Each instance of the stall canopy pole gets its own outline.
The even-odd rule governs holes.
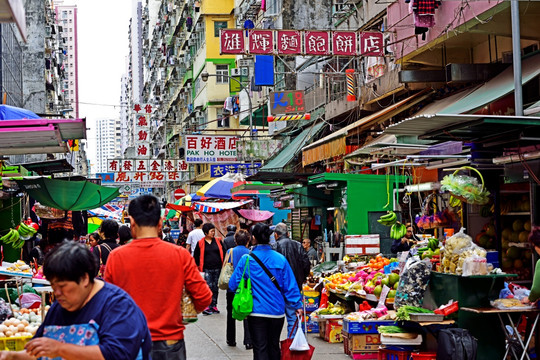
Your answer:
[[[513,61],[514,81],[515,91],[514,95],[515,101],[515,116],[523,116],[523,107],[522,84],[521,52],[520,35],[520,25],[519,4],[518,0],[511,0],[511,14],[512,36]]]

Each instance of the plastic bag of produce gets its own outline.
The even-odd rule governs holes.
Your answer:
[[[473,255],[466,258],[463,263],[462,272],[462,276],[481,275],[487,275],[488,272],[487,267],[487,261],[485,257],[481,257],[477,255]]]
[[[196,310],[191,297],[189,293],[184,288],[183,293],[181,304],[182,318],[183,324],[187,324],[196,322],[198,319]]]
[[[408,259],[399,281],[394,302],[394,306],[396,309],[403,305],[418,306],[422,305],[424,294],[427,288],[431,272],[432,266],[431,261],[428,259],[421,260],[417,255]]]
[[[441,260],[441,271],[445,273],[450,273],[455,274],[458,267],[458,262],[461,250],[469,248],[473,245],[472,238],[464,233],[465,229],[461,227],[461,230],[446,240],[444,248],[443,256]],[[460,268],[463,266],[459,266]]]
[[[2,322],[13,315],[13,314],[9,305],[6,301],[1,298],[0,299],[0,322]]]

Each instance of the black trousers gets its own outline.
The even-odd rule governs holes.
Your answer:
[[[228,344],[236,344],[236,320],[232,318],[232,304],[234,297],[235,293],[228,290],[226,294],[227,306],[227,321],[226,336],[226,340]],[[244,334],[243,345],[252,344],[251,336],[250,335],[247,319],[243,321]]]
[[[212,292],[212,301],[210,305],[210,307],[216,307],[217,305],[219,291],[218,284],[221,269],[205,269],[205,279],[208,285]]]
[[[254,360],[280,360],[281,356],[280,347],[280,336],[284,323],[285,318],[270,318],[253,316],[249,316],[248,319],[249,329],[253,345]]]

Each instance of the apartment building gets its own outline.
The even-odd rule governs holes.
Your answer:
[[[121,123],[120,119],[98,119],[96,123],[96,164],[95,173],[106,172],[107,170],[107,159],[117,158],[121,157],[122,153],[121,130]]]

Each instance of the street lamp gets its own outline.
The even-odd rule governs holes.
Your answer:
[[[249,106],[249,125],[250,139],[253,143],[253,122],[252,111],[253,113],[252,103],[250,95],[248,91],[239,80],[231,76],[224,74],[210,74],[206,71],[201,72],[201,78],[203,82],[207,82],[208,78],[211,76],[215,77],[222,76],[235,81],[240,87],[241,91],[245,91],[247,95]],[[253,171],[253,159],[251,156],[251,167]]]

